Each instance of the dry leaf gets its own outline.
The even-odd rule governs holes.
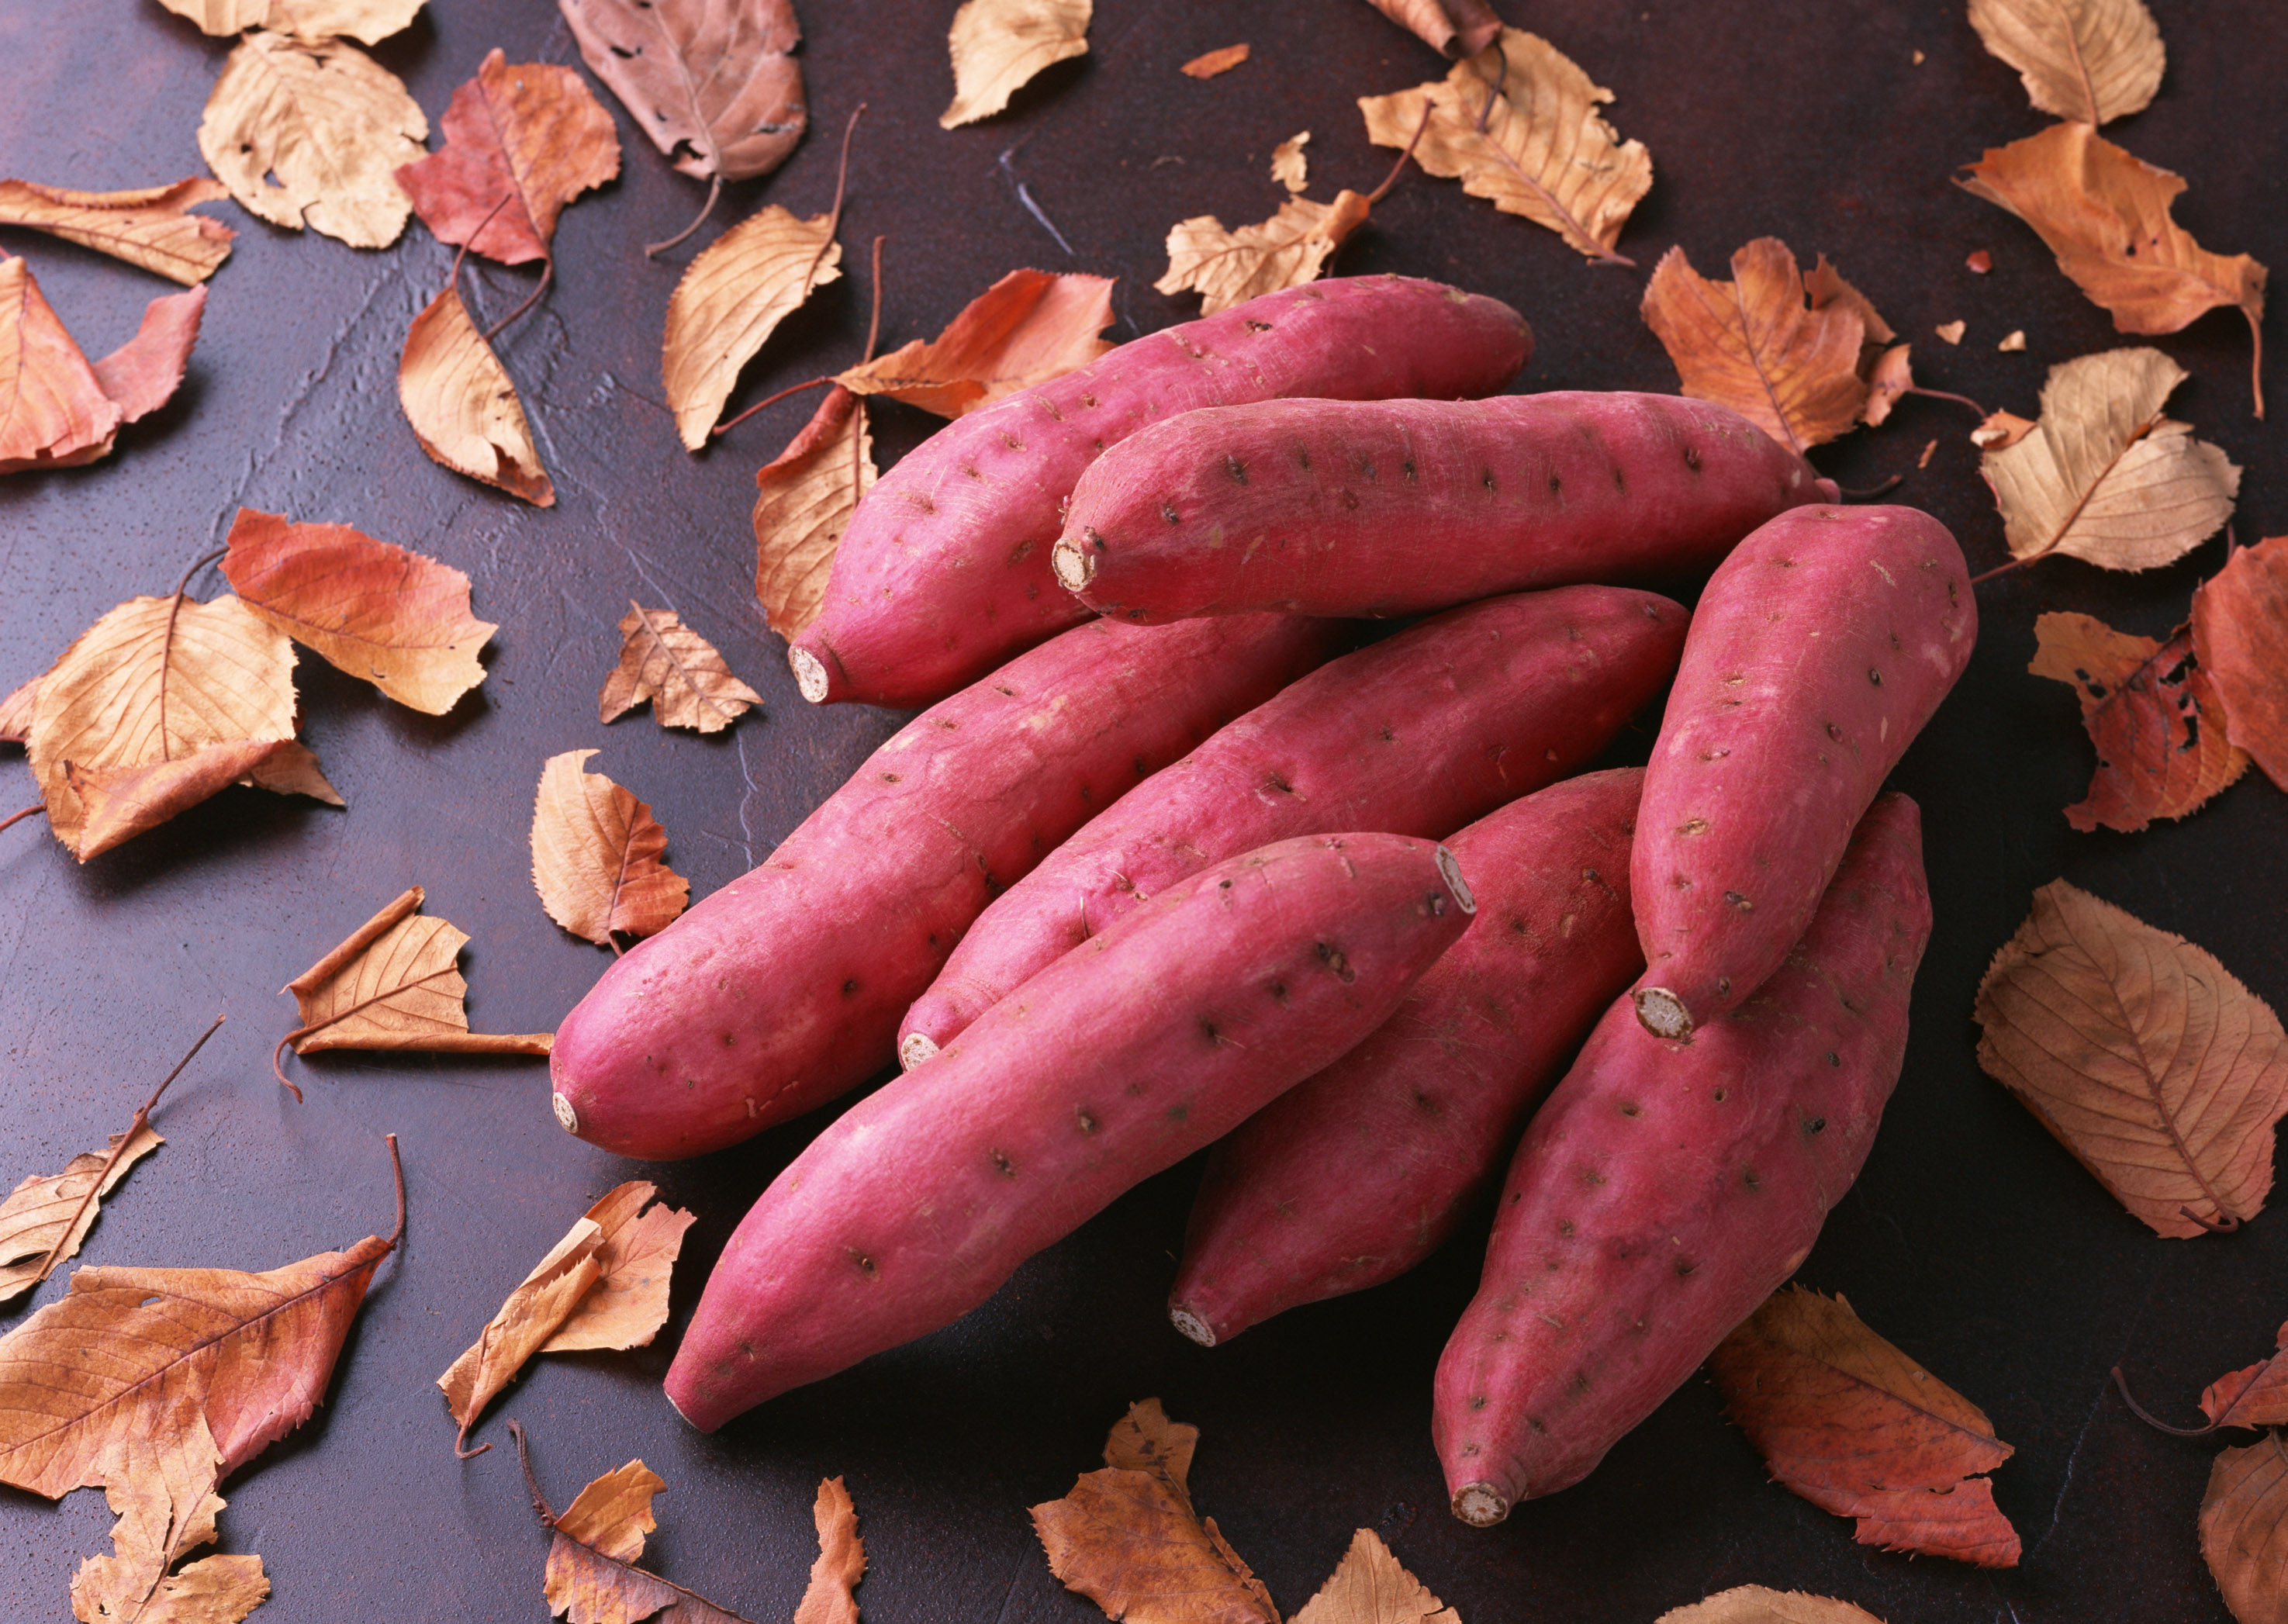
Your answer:
[[[133,337],[112,353],[92,363],[93,376],[104,393],[121,408],[123,423],[133,423],[166,404],[179,385],[201,327],[207,289],[195,286],[185,293],[161,297],[150,302]]]
[[[608,677],[599,698],[599,721],[608,724],[647,700],[660,725],[711,733],[727,727],[749,709],[762,702],[761,696],[733,675],[719,652],[670,610],[647,610],[631,599],[631,612],[618,623],[624,640],[618,666]]]
[[[399,169],[395,178],[438,240],[511,265],[550,258],[553,232],[562,208],[583,192],[607,183],[618,174],[620,155],[615,123],[573,69],[541,64],[508,65],[497,47],[486,55],[475,77],[457,89],[441,122],[447,145],[438,152]]]
[[[460,1447],[474,1421],[568,1318],[579,1299],[597,1282],[602,1269],[595,1256],[601,1239],[600,1226],[584,1216],[511,1294],[470,1348],[458,1357],[437,1381],[452,1418],[460,1425],[455,1450],[464,1458],[474,1453]]]
[[[1992,266],[1990,251],[1982,249],[1974,251],[1966,257],[1965,266],[1974,273],[1983,275],[1990,273]]]
[[[99,1203],[138,1161],[165,1141],[145,1122],[131,1132],[110,1135],[107,1151],[86,1153],[74,1158],[61,1175],[27,1176],[0,1205],[0,1302],[7,1301],[44,1280],[57,1264],[76,1255],[99,1213]]]
[[[2212,308],[2237,306],[2248,320],[2255,349],[2251,368],[2256,415],[2261,418],[2260,325],[2267,272],[2245,253],[2228,257],[2205,251],[2170,217],[2173,200],[2186,186],[2180,176],[2141,162],[2080,123],[2061,123],[2007,147],[1989,150],[1959,185],[2019,216],[2042,237],[2062,269],[2091,299],[2112,313],[2117,331],[2142,334],[2173,333]]]
[[[217,1477],[213,1439],[205,1426],[190,1428],[193,1437],[155,1440],[139,1437],[123,1440],[105,1485],[107,1501],[119,1518],[111,1535],[115,1554],[87,1557],[70,1583],[74,1616],[84,1624],[111,1624],[121,1620],[147,1620],[152,1624],[234,1624],[268,1596],[269,1585],[258,1556],[218,1556],[203,1558],[170,1575],[168,1569],[186,1554],[218,1539],[216,1518],[226,1503],[212,1492]]]
[[[757,472],[759,493],[752,518],[757,543],[756,592],[770,629],[792,641],[821,614],[835,552],[857,504],[878,479],[863,404],[839,385],[830,392],[806,426],[779,456]]]
[[[793,1624],[859,1624],[860,1613],[853,1594],[865,1570],[866,1562],[854,1505],[841,1477],[821,1481],[813,1514],[821,1549],[811,1570],[807,1586],[794,1616]]]
[[[473,617],[468,577],[462,572],[341,525],[291,522],[282,516],[241,508],[234,522],[220,567],[243,605],[258,617],[354,677],[373,683],[383,693],[412,709],[440,717],[485,677],[476,655],[498,626]]]
[[[2096,127],[2149,106],[2162,80],[2165,57],[2157,26],[2141,0],[1970,0],[1969,19],[1988,51],[2019,70],[2032,104],[2042,111]]]
[[[187,19],[210,36],[226,36],[250,28],[266,28],[321,46],[336,36],[355,37],[369,46],[408,28],[426,0],[159,0],[169,10]]]
[[[649,1344],[667,1319],[671,1271],[686,1232],[695,1218],[695,1213],[654,1203],[657,1187],[639,1179],[621,1184],[597,1200],[584,1216],[600,1229],[600,1239],[594,1256],[601,1271],[595,1284],[576,1303],[560,1328],[538,1349],[541,1353],[624,1350]]]
[[[1171,1420],[1157,1397],[1131,1404],[1128,1413],[1109,1430],[1103,1457],[1108,1467],[1147,1472],[1161,1478],[1188,1505],[1188,1474],[1199,1437],[1199,1428]]]
[[[680,172],[719,184],[767,174],[784,162],[807,127],[803,77],[792,53],[801,36],[790,0],[753,0],[730,6],[706,0],[560,0],[561,10],[590,70],[616,95],[655,146]]]
[[[2024,353],[2027,348],[2027,340],[2023,329],[2015,329],[2006,335],[1996,346],[1998,353]]]
[[[549,916],[570,932],[601,946],[610,946],[614,933],[641,937],[657,933],[682,912],[688,900],[689,883],[662,861],[668,838],[648,805],[605,776],[586,772],[584,763],[598,752],[592,749],[567,752],[548,759],[539,783],[531,832],[534,883]]]
[[[456,286],[449,286],[417,316],[409,329],[401,362],[399,390],[402,410],[424,450],[441,465],[505,490],[543,508],[554,505],[552,485],[543,467],[515,387],[489,345],[473,321]]]
[[[1310,131],[1304,131],[1279,144],[1274,150],[1269,173],[1272,181],[1283,185],[1291,194],[1299,194],[1306,189],[1307,183],[1307,155],[1303,149],[1310,140]]]
[[[2202,1552],[2228,1607],[2242,1624],[2271,1624],[2288,1616],[2288,1565],[2280,1562],[2279,1547],[2284,1522],[2288,1522],[2288,1449],[2276,1430],[2253,1446],[2221,1451],[2214,1462],[2200,1509],[2198,1523]]]
[[[1701,1602],[1664,1612],[1655,1624],[1883,1624],[1879,1618],[1855,1605],[1832,1598],[1796,1592],[1780,1592],[1752,1585],[1732,1588],[1710,1596]]]
[[[290,1044],[298,1055],[335,1050],[547,1055],[553,1041],[551,1034],[475,1034],[468,1029],[464,1007],[466,985],[457,968],[457,954],[469,938],[442,919],[419,915],[425,892],[417,884],[391,902],[323,958],[282,989],[295,995],[302,1025],[282,1039],[274,1053],[274,1073],[292,1090],[279,1067],[279,1058]]]
[[[1402,149],[1413,142],[1415,161],[1428,174],[1461,179],[1466,192],[1557,232],[1576,250],[1600,262],[1633,264],[1613,250],[1622,227],[1653,181],[1650,156],[1640,141],[1622,142],[1597,109],[1613,98],[1546,41],[1524,31],[1504,28],[1498,44],[1456,64],[1443,81],[1359,102],[1372,142]],[[1422,123],[1426,101],[1432,110],[1426,127]]]
[[[1998,410],[1989,415],[1969,437],[1974,444],[1986,450],[2002,449],[2016,444],[2037,426],[2034,420],[2027,419],[2005,410]]]
[[[2228,1374],[2205,1389],[2200,1404],[2212,1429],[2231,1426],[2256,1429],[2288,1423],[2288,1326],[2284,1326],[2276,1339],[2280,1351],[2266,1360]]]
[[[165,403],[179,384],[198,332],[205,297],[204,288],[151,300],[134,338],[91,365],[42,295],[24,258],[0,257],[0,473],[85,464],[109,454],[120,425],[138,420]]]
[[[2164,1236],[2185,1238],[2236,1225],[2260,1212],[2271,1185],[2275,1126],[2288,1108],[2288,1042],[2274,1012],[2204,950],[2059,880],[2035,892],[2031,915],[1995,957],[1980,986],[1975,1012],[1982,1031],[1977,1057],[2134,1216]]]
[[[1156,290],[1169,295],[1193,289],[1203,295],[1202,314],[1211,315],[1261,295],[1315,281],[1335,250],[1369,217],[1369,201],[1346,188],[1329,204],[1298,196],[1288,199],[1270,220],[1231,231],[1214,216],[1194,217],[1172,226],[1166,242],[1171,266],[1155,284]]]
[[[1092,0],[965,0],[951,24],[949,44],[956,84],[955,99],[938,122],[948,130],[1002,112],[1013,93],[1053,63],[1087,52],[1086,31],[1092,20]]]
[[[1959,345],[1966,330],[1966,323],[1959,320],[1936,325],[1934,329],[1937,336],[1950,345]]]
[[[209,178],[193,178],[164,186],[103,193],[73,191],[19,180],[0,180],[0,226],[17,226],[40,230],[135,265],[188,286],[204,281],[227,258],[235,233],[219,221],[187,212],[195,205],[228,196],[228,189]]]
[[[0,742],[25,743],[28,738],[30,725],[41,679],[36,677],[28,680],[0,700]]]
[[[2182,628],[2166,643],[2118,631],[2085,614],[2049,612],[2037,620],[2038,649],[2028,670],[2073,686],[2080,703],[2083,723],[2098,751],[2099,764],[2086,799],[2064,810],[2070,823],[2085,833],[2101,827],[2134,834],[2155,818],[2183,818],[2239,778],[2248,766],[2248,756],[2228,743],[2218,695],[2196,658],[2189,631]]]
[[[385,248],[401,234],[411,205],[393,177],[396,169],[425,157],[427,120],[397,77],[339,40],[308,45],[278,34],[258,31],[246,36],[226,60],[206,107],[197,139],[210,167],[239,202],[258,217],[290,229],[311,228],[359,248]]]
[[[814,289],[838,279],[841,248],[833,239],[836,218],[830,213],[804,220],[773,203],[732,228],[694,258],[670,298],[663,353],[663,374],[667,398],[687,449],[703,447],[745,363],[756,354],[782,320],[803,304]]]
[[[1982,1412],[1866,1327],[1839,1295],[1833,1300],[1799,1287],[1776,1293],[1711,1355],[1710,1367],[1731,1415],[1756,1445],[1778,1481],[1825,1510],[1856,1518],[1858,1542],[1956,1558],[1986,1567],[2014,1567],[2022,1552],[2018,1536],[1995,1506],[1988,1473],[2012,1455]]]
[[[1882,351],[1867,373],[1868,396],[1861,410],[1861,421],[1872,427],[1885,422],[1899,398],[1915,388],[1910,368],[1910,345],[1899,344]]]
[[[1242,43],[1206,52],[1181,65],[1180,73],[1198,80],[1212,79],[1235,67],[1249,59],[1251,49],[1247,44]]]
[[[2058,551],[2107,568],[2137,571],[2170,564],[2220,528],[2231,513],[2242,471],[2214,447],[2193,439],[2189,427],[2163,416],[2165,400],[2188,374],[2159,350],[2140,346],[2083,357],[2052,368],[2042,392],[2040,419],[2023,437],[1988,451],[1981,467],[2000,505],[2010,552],[2022,563]]]
[[[857,394],[886,396],[952,419],[1088,364],[1115,346],[1097,336],[1114,321],[1109,296],[1115,279],[1019,269],[1009,273],[968,305],[933,341],[917,340],[838,375],[836,382]]]
[[[2232,746],[2247,752],[2276,784],[2288,788],[2288,537],[2276,537],[2231,551],[2222,569],[2194,592],[2191,618],[2193,641],[2203,675],[2221,703],[2222,726]]]
[[[1402,1565],[1383,1541],[1372,1530],[1359,1528],[1343,1559],[1315,1596],[1292,1619],[1290,1624],[1462,1624],[1458,1613],[1445,1605]]]
[[[1385,15],[1412,32],[1434,49],[1450,57],[1472,55],[1485,49],[1503,29],[1499,19],[1483,0],[1370,0]]]

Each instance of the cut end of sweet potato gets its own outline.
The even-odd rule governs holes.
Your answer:
[[[560,1092],[552,1094],[552,1107],[556,1119],[565,1130],[576,1136],[580,1128],[579,1119],[576,1109],[567,1097]]]
[[[902,1071],[910,1071],[940,1053],[940,1046],[926,1034],[917,1032],[909,1034],[899,1042],[898,1055]]]
[[[1217,1337],[1213,1328],[1196,1314],[1180,1305],[1172,1304],[1170,1308],[1170,1319],[1176,1329],[1189,1340],[1203,1347],[1216,1346]]]
[[[825,703],[829,693],[829,677],[825,665],[807,649],[797,646],[789,647],[789,661],[801,696],[809,702],[815,704]]]
[[[1476,1527],[1490,1527],[1505,1520],[1510,1510],[1510,1501],[1492,1485],[1482,1481],[1463,1485],[1454,1493],[1450,1503],[1454,1515],[1465,1523]]]
[[[1636,1015],[1641,1026],[1655,1036],[1672,1041],[1688,1041],[1694,1029],[1694,1022],[1684,1002],[1672,991],[1658,986],[1636,989],[1633,994]]]
[[[1474,894],[1462,875],[1458,862],[1449,849],[1442,844],[1436,850],[1435,860],[1441,874],[1465,915],[1474,915],[1476,910]]]
[[[1079,592],[1087,587],[1096,572],[1096,561],[1081,543],[1069,538],[1061,538],[1053,547],[1051,557],[1052,567],[1059,582],[1069,590]]]

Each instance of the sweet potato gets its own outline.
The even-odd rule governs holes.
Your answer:
[[[902,706],[929,703],[1086,614],[1058,585],[1047,562],[1065,501],[1083,471],[1105,450],[1148,424],[1196,408],[1275,397],[1482,396],[1504,387],[1530,358],[1531,334],[1516,313],[1499,302],[1426,281],[1382,275],[1328,281],[1272,294],[1125,344],[1084,368],[960,419],[908,456],[878,481],[854,514],[835,557],[820,618],[792,642],[789,655],[803,695],[816,702],[854,700]]]
[[[1169,1303],[1177,1329],[1210,1346],[1289,1308],[1378,1285],[1411,1268],[1437,1248],[1515,1145],[1518,1131],[1593,1023],[1643,967],[1626,896],[1628,854],[1642,772],[1625,768],[1572,779],[1513,803],[1456,834],[1446,844],[1474,883],[1478,908],[1470,929],[1410,993],[1388,1022],[1342,1058],[1274,1101],[1212,1149]]]
[[[918,717],[889,740],[761,864],[618,961],[559,1028],[551,1063],[558,1119],[577,1136],[622,1155],[667,1160],[727,1146],[840,1094],[892,1061],[899,1018],[990,898],[1128,788],[1327,656],[1332,630],[1323,623],[1266,615],[1218,636],[1184,638],[1100,622],[1076,628]]]
[[[1671,600],[1628,589],[1582,587],[1503,598],[1458,609],[1322,668],[1210,739],[1184,760],[1132,790],[986,909],[901,1026],[900,1060],[917,1065],[1025,979],[1148,898],[1213,862],[1278,839],[1351,828],[1440,838],[1505,802],[1577,770],[1660,690],[1672,670],[1688,617]]]
[[[1577,582],[1658,583],[1706,574],[1738,540],[1783,510],[1835,495],[1802,459],[1724,407],[1670,395],[1565,392],[1475,401],[1267,401],[1188,414],[1137,433],[1098,459],[1079,479],[1052,560],[1058,579],[1097,611],[1142,622],[1265,608],[1344,616],[1412,614],[1502,592]]]
[[[1126,1189],[1217,1137],[1380,1025],[1415,980],[1467,926],[1471,894],[1444,848],[1403,836],[1365,834],[1290,840],[1204,871],[1052,966],[984,1017],[925,1070],[894,1081],[851,1108],[807,1147],[757,1200],[719,1260],[666,1380],[668,1396],[687,1420],[709,1431],[755,1404],[946,1325],[986,1300],[1022,1261],[1076,1228]]]
[[[1434,1433],[1457,1516],[1480,1526],[1499,1521],[1515,1502],[1577,1483],[1803,1262],[1830,1209],[1857,1176],[1903,1061],[1911,985],[1930,928],[1915,804],[1890,794],[1868,812],[1806,935],[1758,994],[1687,1043],[1648,1044],[1625,996],[1601,1019],[1571,1070],[1535,1116],[1508,1172],[1479,1289],[1446,1347],[1434,1381]]]
[[[1744,1000],[1775,970],[1806,928],[1860,819],[1891,769],[1966,668],[1976,635],[1976,610],[1959,547],[1942,523],[1911,508],[1820,506],[1784,514],[1745,540],[1711,579],[1702,597],[1648,772],[1632,868],[1635,915],[1648,968],[1633,996],[1641,1021],[1657,1037],[1681,1038]]]

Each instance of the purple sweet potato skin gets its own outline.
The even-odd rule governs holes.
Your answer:
[[[1786,508],[1834,497],[1807,463],[1726,408],[1672,395],[1560,392],[1475,401],[1268,401],[1189,415],[1145,430],[1108,452],[1080,477],[1053,558],[1059,579],[1100,613],[1146,622],[1265,608],[1347,616],[1414,614],[1497,593],[1580,582],[1659,583],[1704,575],[1740,538]]]
[[[1917,808],[1897,794],[1884,796],[1863,821],[1809,931],[1757,994],[1685,1044],[1648,1042],[1625,997],[1605,1014],[1566,1077],[1533,1118],[1508,1173],[1479,1289],[1446,1347],[1434,1382],[1434,1434],[1457,1510],[1476,1523],[1498,1519],[1512,1503],[1571,1485],[1691,1374],[1715,1345],[1795,1271],[1863,1163],[1904,1058],[1910,986],[1930,928]]]
[[[1186,638],[1098,621],[1075,629],[918,717],[886,742],[760,865],[618,960],[559,1028],[551,1063],[558,1118],[576,1135],[620,1155],[669,1160],[719,1149],[835,1097],[891,1062],[899,1018],[989,900],[1119,795],[1327,657],[1334,629],[1293,617],[1262,616],[1223,637]]]
[[[1069,1233],[1133,1184],[1212,1141],[1383,1023],[1407,989],[1468,924],[1466,894],[1450,883],[1440,847],[1402,836],[1365,833],[1283,842],[1201,873],[1040,974],[924,1069],[894,1081],[851,1108],[803,1152],[758,1200],[719,1260],[666,1380],[668,1395],[688,1421],[710,1431],[751,1406],[941,1327],[985,1301],[1023,1260]]]
[[[1474,398],[1503,388],[1529,361],[1533,339],[1521,316],[1498,301],[1420,279],[1383,275],[1326,281],[1264,297],[1119,346],[1091,365],[957,420],[883,476],[854,516],[835,558],[821,616],[792,646],[819,662],[826,700],[904,706],[930,703],[1089,613],[1059,586],[1048,565],[1065,501],[1085,468],[1107,449],[1148,425],[1196,408],[1282,396]]]
[[[1648,966],[1641,987],[1666,989],[1699,1025],[1736,1006],[1775,970],[1807,927],[1857,823],[1893,767],[1966,668],[1977,634],[1976,608],[1959,547],[1942,524],[1913,508],[1818,506],[1799,509],[1764,526],[1724,561],[1704,591],[1648,772],[1633,864],[1634,906]]]
[[[1642,967],[1627,899],[1628,856],[1642,773],[1632,767],[1575,777],[1507,805],[1456,834],[1446,844],[1474,883],[1478,910],[1469,929],[1368,1040],[1254,1115],[1211,1152],[1169,1303],[1188,1334],[1221,1342],[1285,1309],[1378,1285],[1413,1267],[1436,1249],[1512,1150],[1523,1121],[1559,1077],[1585,1034]]]
[[[901,1027],[901,1053],[916,1033],[941,1045],[1030,976],[1149,897],[1210,864],[1276,839],[1350,828],[1439,837],[1580,767],[1657,693],[1672,671],[1688,618],[1671,599],[1625,588],[1578,587],[1500,598],[1454,610],[1323,667],[1215,735],[1184,760],[1130,793],[989,907]]]

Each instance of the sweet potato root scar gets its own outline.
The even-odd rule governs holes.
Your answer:
[[[1690,1036],[1695,1026],[1688,1010],[1680,998],[1668,989],[1656,987],[1637,989],[1633,995],[1637,1017],[1646,1030],[1658,1037],[1672,1041],[1683,1041]]]
[[[1053,547],[1051,560],[1053,569],[1060,582],[1069,590],[1076,592],[1085,588],[1092,579],[1096,567],[1095,563],[1079,543],[1069,538],[1061,538]]]
[[[1435,860],[1441,874],[1465,915],[1475,915],[1476,907],[1474,894],[1463,876],[1458,863],[1450,851],[1442,844],[1436,849]]]
[[[807,701],[814,704],[824,703],[829,688],[828,674],[822,661],[807,650],[796,646],[789,649],[789,661],[801,696]]]
[[[1213,1347],[1217,1340],[1214,1331],[1204,1319],[1186,1308],[1172,1305],[1170,1311],[1171,1320],[1176,1329],[1189,1340],[1203,1347]]]
[[[1490,1527],[1504,1520],[1511,1509],[1508,1501],[1490,1484],[1480,1482],[1464,1485],[1454,1493],[1451,1502],[1452,1511],[1462,1521],[1474,1527]]]
[[[917,1032],[907,1034],[899,1046],[899,1057],[902,1071],[911,1071],[939,1053],[940,1046],[926,1034]]]

